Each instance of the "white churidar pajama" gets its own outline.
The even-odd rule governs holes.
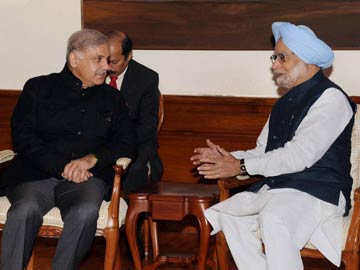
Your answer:
[[[269,190],[267,186],[263,186],[257,193],[245,192],[240,193],[206,210],[205,215],[213,227],[212,234],[223,230],[227,242],[239,270],[302,270],[303,266],[300,255],[299,250],[309,241],[325,255],[335,266],[340,264],[342,241],[342,217],[345,207],[345,199],[341,193],[338,206],[320,200],[306,193],[293,189],[277,189]],[[265,125],[257,140],[257,146],[253,150],[232,152],[232,155],[238,159],[244,158],[247,170],[250,175],[262,175],[266,177],[298,172],[310,167],[322,157],[342,132],[353,116],[353,112],[345,96],[338,89],[328,88],[311,107],[297,129],[293,138],[282,147],[265,153],[269,125],[268,121]],[[266,255],[262,251],[262,242],[264,243]],[[261,240],[257,235],[260,230]]]
[[[299,251],[306,244],[308,240],[323,252],[326,257],[336,265],[340,262],[340,253],[342,242],[342,217],[345,206],[345,200],[342,195],[337,206],[324,202],[306,193],[293,189],[279,189],[269,190],[264,185],[258,193],[246,192],[239,193],[224,201],[206,210],[205,215],[213,227],[212,235],[222,230],[235,262],[239,270],[302,270],[303,266]],[[265,245],[266,259],[262,251],[262,241]]]

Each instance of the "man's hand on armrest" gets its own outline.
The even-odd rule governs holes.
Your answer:
[[[94,175],[88,171],[95,166],[98,160],[94,154],[89,154],[79,159],[73,160],[67,164],[66,165],[63,172],[62,173],[62,177],[71,181],[78,183],[82,182],[87,181],[89,177],[93,176]]]

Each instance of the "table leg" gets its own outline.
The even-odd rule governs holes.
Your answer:
[[[136,209],[130,209],[131,205],[127,212],[126,220],[125,224],[126,234],[128,240],[129,246],[133,261],[134,265],[134,270],[141,270],[141,259],[139,253],[139,249],[137,243],[137,226],[139,218],[141,212],[137,211],[134,210]]]
[[[149,216],[149,225],[151,234],[151,238],[153,251],[153,260],[155,261],[158,255],[159,255],[159,251],[158,234],[158,229],[157,222],[153,220],[151,216]]]

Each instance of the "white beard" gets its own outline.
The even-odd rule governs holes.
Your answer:
[[[285,73],[279,73],[275,71],[274,73],[276,76],[276,82],[279,87],[290,88],[291,88],[297,85],[297,81],[302,77],[302,75],[307,73],[307,67],[305,63],[299,61],[287,74]]]

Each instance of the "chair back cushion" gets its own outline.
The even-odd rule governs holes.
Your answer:
[[[352,147],[351,152],[351,162],[352,166],[351,171],[351,175],[353,179],[353,185],[351,195],[351,201],[353,206],[353,204],[354,192],[356,188],[360,186],[360,114],[359,109],[360,111],[360,105],[357,105],[357,111],[355,115],[354,124],[352,132],[351,147]]]

